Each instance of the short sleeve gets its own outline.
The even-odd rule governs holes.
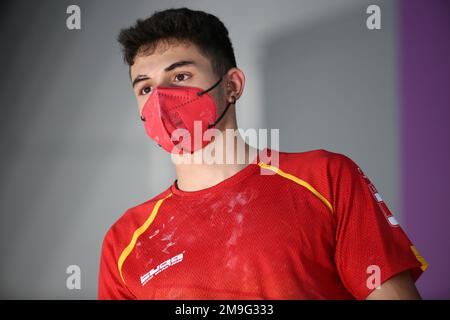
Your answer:
[[[336,154],[330,165],[332,174],[332,192],[334,212],[336,216],[336,245],[335,260],[342,282],[350,293],[357,299],[365,299],[375,288],[368,283],[369,276],[373,275],[373,270],[378,270],[379,284],[402,272],[410,270],[412,276],[415,281],[427,267],[425,260],[421,257],[384,202],[374,186],[359,167],[349,158],[343,155]]]
[[[114,243],[111,237],[111,232],[108,232],[103,242],[101,254],[99,275],[98,284],[98,300],[134,300],[136,298],[129,290],[123,282],[118,271],[117,260]]]

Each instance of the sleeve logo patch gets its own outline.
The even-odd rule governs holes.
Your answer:
[[[376,201],[381,211],[391,226],[398,227],[399,227],[399,225],[398,221],[393,214],[392,214],[375,187],[370,180],[358,166],[358,171],[363,178],[366,183],[368,187],[368,188]]]

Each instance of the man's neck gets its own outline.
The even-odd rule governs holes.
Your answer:
[[[177,179],[177,185],[180,190],[185,191],[195,191],[204,189],[215,185],[234,175],[256,159],[257,150],[249,145],[239,136],[233,138],[234,144],[229,141],[225,141],[225,137],[215,140],[202,149],[194,152],[193,157],[204,158],[209,155],[215,155],[217,160],[222,160],[212,163],[203,161],[199,161],[192,163],[175,164]]]

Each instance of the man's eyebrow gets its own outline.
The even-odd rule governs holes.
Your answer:
[[[133,80],[132,85],[133,89],[135,85],[139,82],[146,80],[151,79],[151,78],[145,75],[139,75]]]
[[[182,61],[178,61],[165,68],[164,71],[167,72],[171,71],[179,67],[187,65],[195,65],[197,64],[193,61],[187,60],[180,60]]]
[[[195,65],[197,64],[193,61],[189,60],[181,60],[172,64],[164,69],[165,72],[168,72],[180,67],[188,65]],[[146,80],[151,79],[151,78],[145,75],[138,75],[133,81],[132,83],[132,87],[134,87],[138,82]]]

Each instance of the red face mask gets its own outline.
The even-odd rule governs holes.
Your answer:
[[[194,87],[157,87],[153,89],[142,110],[141,119],[144,123],[145,130],[148,136],[164,149],[169,152],[179,154],[187,152],[191,153],[206,146],[211,141],[203,139],[205,132],[217,124],[225,114],[229,107],[233,102],[228,104],[220,117],[216,121],[216,105],[214,99],[207,93],[216,87],[222,81],[222,77],[212,86],[206,90]]]

